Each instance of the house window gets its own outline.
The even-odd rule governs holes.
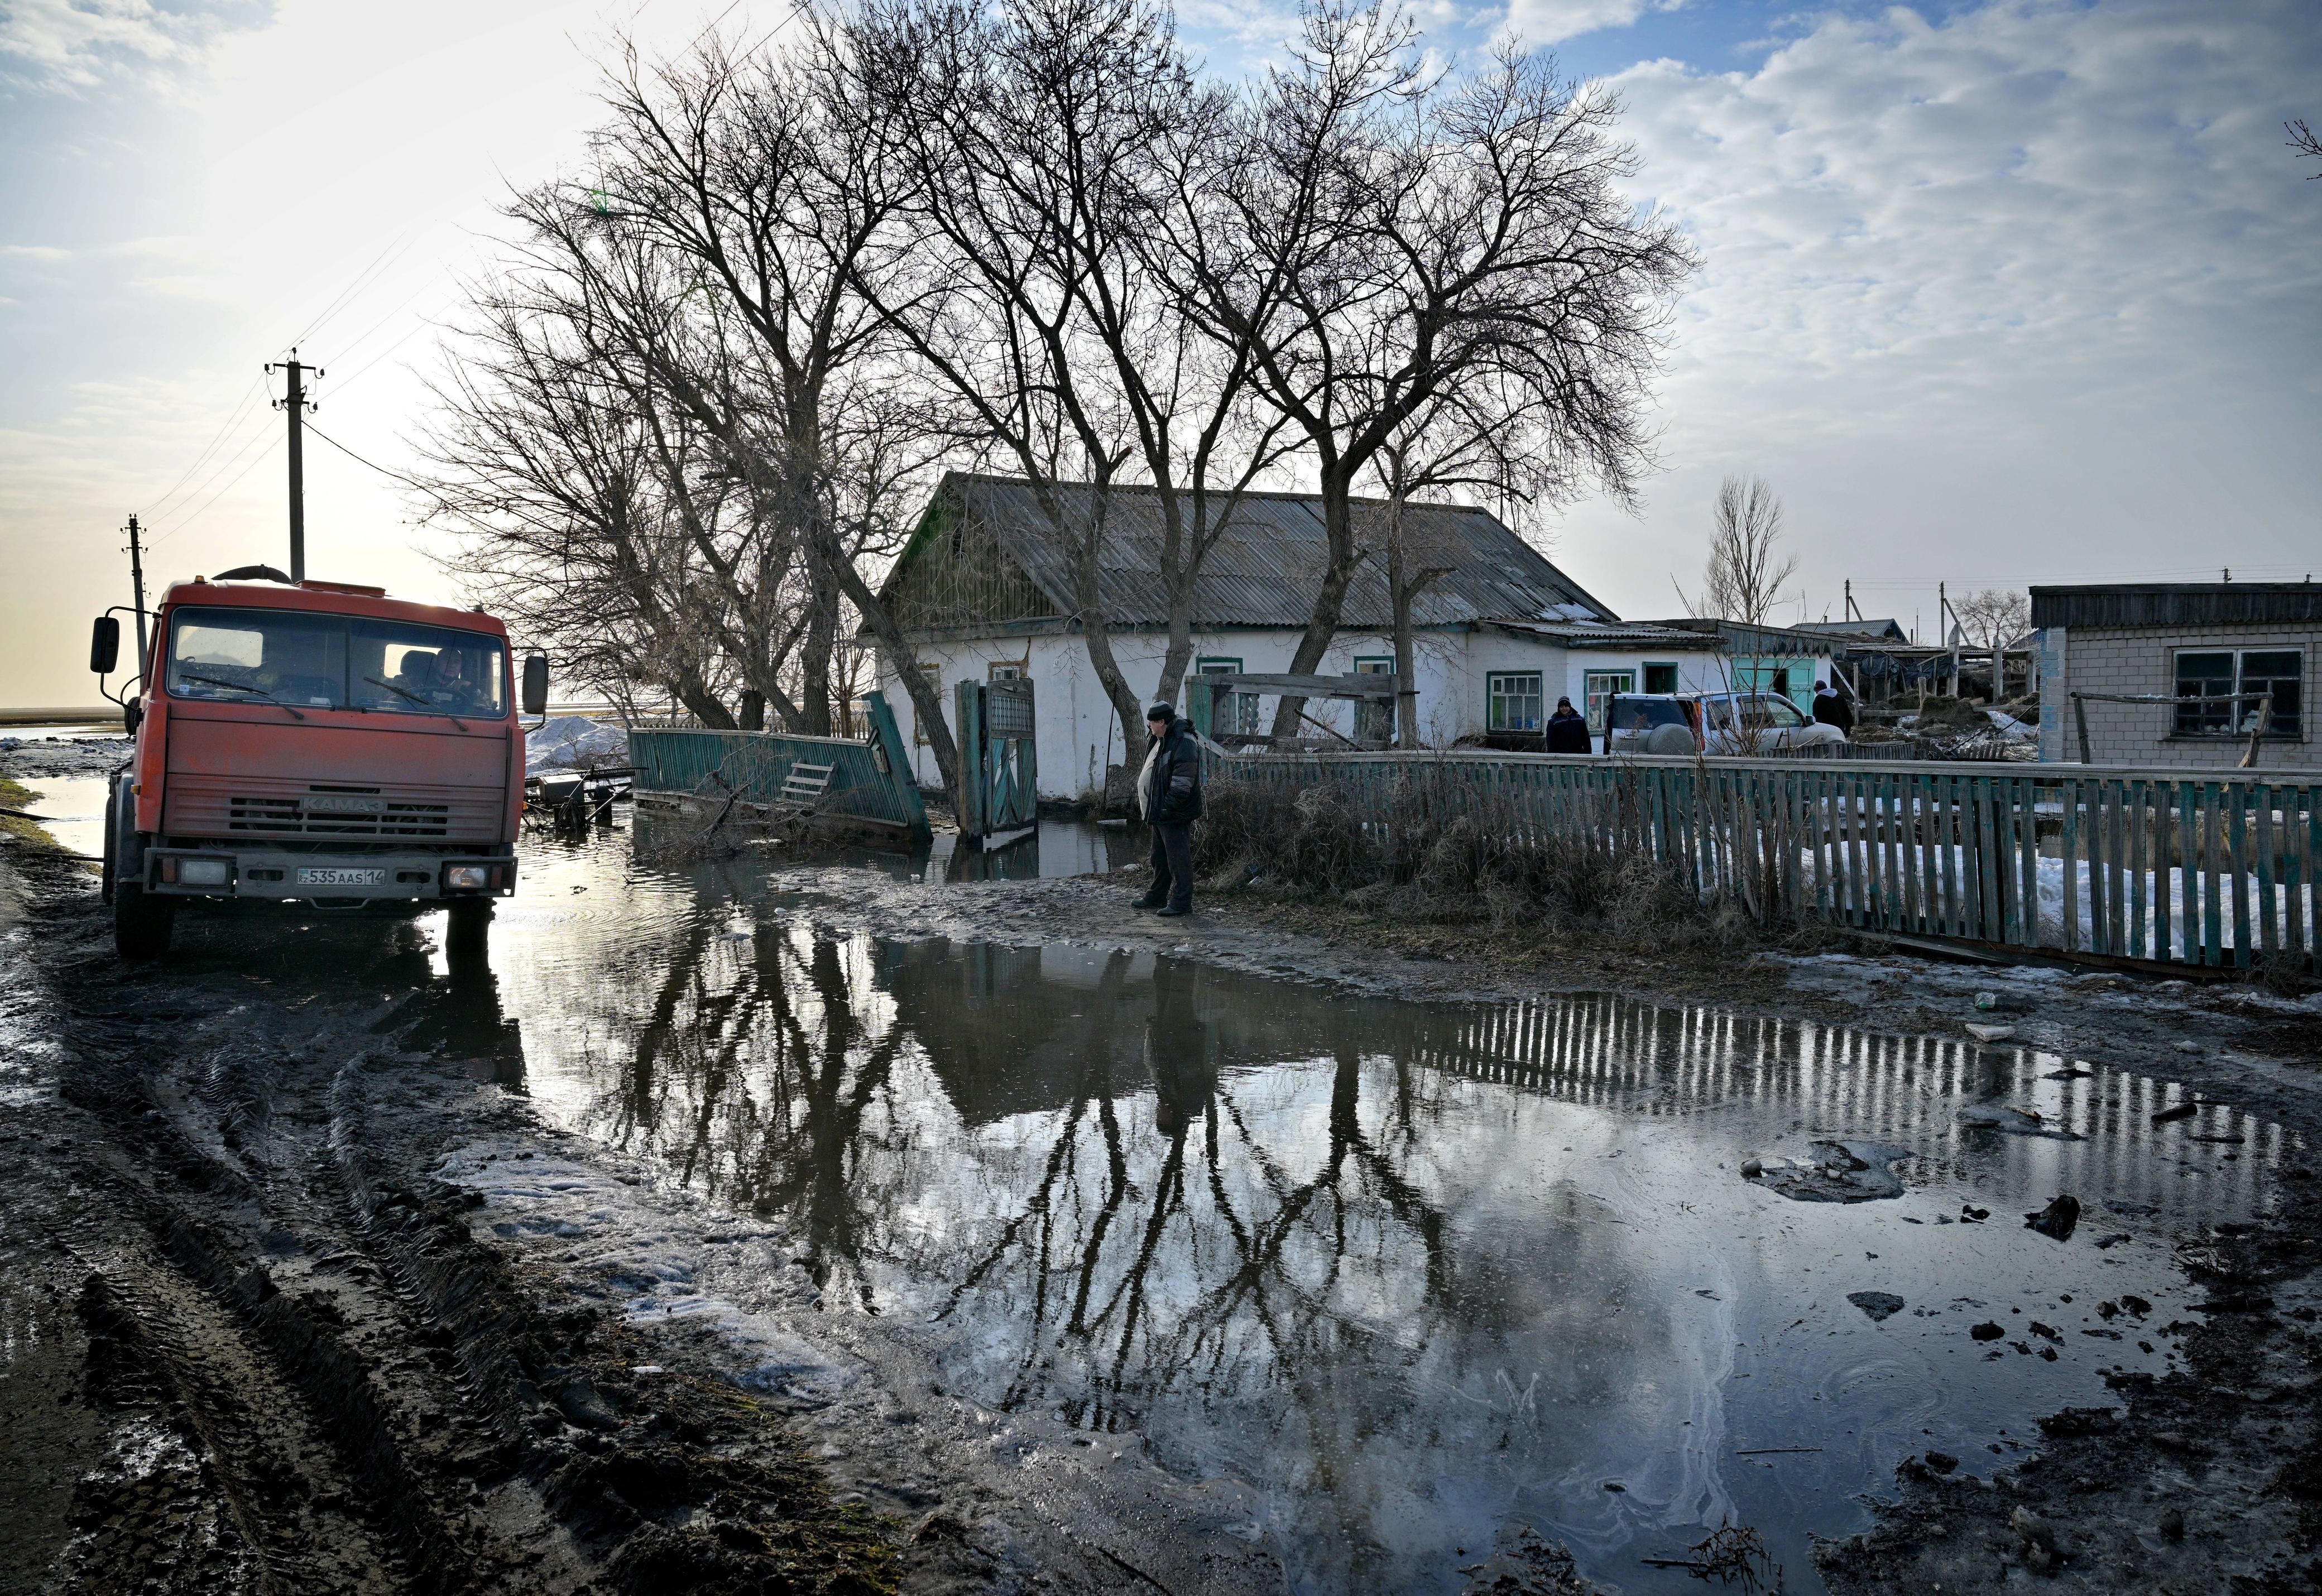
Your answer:
[[[1593,671],[1586,673],[1586,715],[1591,732],[1602,735],[1605,729],[1605,715],[1611,698],[1617,694],[1631,693],[1635,690],[1635,672],[1631,670]]]
[[[986,679],[990,681],[996,681],[1022,679],[1028,675],[1028,659],[1017,661],[989,662]]]
[[[1235,691],[1227,695],[1221,705],[1224,725],[1211,725],[1213,693],[1197,683],[1189,691],[1191,716],[1199,734],[1211,737],[1231,734],[1258,735],[1260,694]],[[1239,658],[1207,657],[1196,660],[1195,670],[1197,675],[1235,674],[1243,673],[1243,662]]]
[[[1354,662],[1355,674],[1383,674],[1391,675],[1394,673],[1394,661],[1392,655],[1356,656]]]
[[[1539,671],[1487,673],[1487,728],[1493,731],[1540,731],[1543,724],[1542,676]]]
[[[2172,734],[2186,737],[2247,735],[2263,705],[2253,698],[2239,703],[2228,701],[2235,695],[2272,694],[2272,715],[2266,735],[2296,739],[2302,735],[2302,652],[2295,649],[2178,651],[2175,655],[2175,697],[2208,701],[2180,703],[2176,707]]]
[[[1643,666],[1644,693],[1659,695],[1674,695],[1679,691],[1679,668],[1674,663],[1648,663]]]

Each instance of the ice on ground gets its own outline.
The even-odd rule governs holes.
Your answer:
[[[856,1383],[862,1372],[853,1360],[796,1335],[769,1312],[748,1308],[695,1284],[706,1250],[739,1242],[782,1243],[787,1233],[716,1215],[693,1194],[660,1187],[649,1174],[607,1166],[594,1149],[590,1160],[570,1159],[498,1138],[485,1138],[449,1153],[435,1168],[437,1178],[476,1193],[485,1200],[478,1216],[502,1239],[565,1244],[558,1257],[605,1289],[634,1327],[707,1330],[737,1354],[743,1384],[762,1390],[785,1388],[827,1400]]]
[[[527,774],[540,774],[550,771],[584,769],[592,764],[626,764],[627,758],[627,734],[621,725],[596,722],[581,716],[547,718],[538,728],[526,731]]]

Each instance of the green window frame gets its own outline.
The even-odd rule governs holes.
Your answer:
[[[1592,734],[1602,735],[1605,733],[1607,714],[1612,698],[1617,695],[1634,693],[1636,675],[1632,670],[1586,671],[1585,678],[1587,721]]]
[[[1357,655],[1354,660],[1354,673],[1358,674],[1394,674],[1394,661],[1393,655]]]
[[[1487,729],[1492,731],[1534,732],[1543,730],[1545,716],[1543,673],[1538,670],[1487,673]]]
[[[1207,690],[1189,690],[1189,716],[1201,736],[1215,737],[1220,730],[1230,734],[1257,734],[1260,694],[1237,691],[1230,695],[1226,707],[1230,724],[1220,729],[1211,727],[1211,696]],[[1196,658],[1193,675],[1241,673],[1246,670],[1241,657],[1211,656]]]
[[[1648,661],[1642,664],[1644,693],[1675,695],[1680,691],[1681,670],[1677,662]]]

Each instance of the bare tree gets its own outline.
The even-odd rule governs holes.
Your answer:
[[[1779,498],[1762,477],[1730,475],[1721,482],[1714,506],[1710,551],[1698,599],[1680,597],[1696,615],[1739,621],[1752,625],[1768,625],[1797,567],[1796,557],[1777,550],[1783,533],[1783,508]]]
[[[1968,641],[1978,648],[1998,650],[2023,635],[2030,628],[2031,605],[2027,595],[2017,590],[1985,589],[1952,602],[1951,608]]]
[[[1503,406],[1530,407],[1561,480],[1592,482],[1625,500],[1650,461],[1642,413],[1668,303],[1693,268],[1690,250],[1665,218],[1638,212],[1617,185],[1636,169],[1632,150],[1610,137],[1619,106],[1610,93],[1560,78],[1552,58],[1504,48],[1486,68],[1452,79],[1425,75],[1402,14],[1386,5],[1314,0],[1293,64],[1271,76],[1244,119],[1232,233],[1210,260],[1197,296],[1217,333],[1251,344],[1257,388],[1299,433],[1320,487],[1327,550],[1314,607],[1291,663],[1294,673],[1315,670],[1341,622],[1347,590],[1362,559],[1352,500],[1357,479],[1439,398],[1493,393]],[[1284,697],[1274,732],[1294,729],[1303,704]]]
[[[2296,150],[2300,158],[2322,159],[2322,141],[2303,118],[2284,122],[2285,130],[2290,135],[2286,145]],[[2309,173],[2308,180],[2322,179],[2322,172]]]
[[[1171,698],[1191,658],[1193,585],[1239,496],[1273,458],[1266,424],[1250,414],[1248,342],[1207,340],[1167,290],[1174,238],[1198,225],[1220,168],[1223,92],[1199,85],[1176,46],[1168,10],[1153,0],[1010,0],[990,10],[969,0],[890,0],[866,8],[853,47],[893,136],[889,151],[905,173],[910,199],[857,277],[957,410],[961,428],[1025,480],[1071,561],[1073,616],[1129,748],[1143,737],[1143,707],[1115,656],[1104,572],[1111,561],[1151,562],[1167,597],[1169,635],[1158,691]],[[1136,486],[1137,527],[1124,544],[1125,486]]]

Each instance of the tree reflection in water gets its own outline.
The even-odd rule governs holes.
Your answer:
[[[1853,1495],[1924,1440],[1935,1413],[1966,1432],[2057,1396],[2012,1363],[1951,1371],[1943,1319],[1864,1321],[1842,1292],[1897,1283],[1918,1303],[2007,1289],[2090,1290],[2126,1256],[2027,1252],[2026,1232],[1897,1226],[1891,1213],[1781,1203],[1731,1175],[1744,1153],[1824,1124],[1921,1150],[1916,1182],[1949,1181],[1989,1207],[2070,1188],[2239,1217],[2283,1153],[2277,1128],[2250,1122],[2248,1155],[2199,1185],[2158,1177],[2139,1145],[2159,1081],[2045,1080],[2051,1060],[1592,995],[1495,1008],[1375,1002],[1146,954],[836,937],[796,921],[731,927],[732,907],[706,902],[660,934],[608,939],[576,985],[526,1011],[585,1012],[592,1057],[558,1074],[590,1081],[587,1129],[655,1156],[695,1190],[783,1225],[800,1240],[832,1308],[891,1316],[929,1344],[946,1386],[993,1406],[1053,1414],[1090,1433],[1143,1430],[1171,1465],[1258,1483],[1298,1583],[1316,1589],[1455,1588],[1458,1548],[1481,1548],[1512,1515],[1554,1529],[1600,1565],[1667,1528],[1760,1522],[1801,1563],[1805,1533],[1846,1533]],[[2089,1139],[2027,1141],[1961,1129],[1961,1101],[2031,1100]],[[1771,1435],[1820,1449],[1774,1471],[1734,1465],[1730,1448]]]

